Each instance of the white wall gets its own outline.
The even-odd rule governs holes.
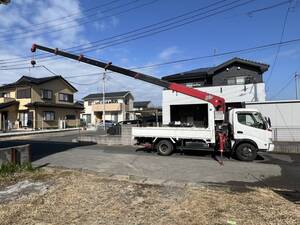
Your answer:
[[[253,108],[258,110],[265,116],[270,117],[272,125],[272,127],[300,127],[300,101],[271,101],[267,102],[251,103],[246,103],[246,108]]]
[[[263,83],[258,83],[256,84],[236,85],[216,86],[197,88],[196,89],[200,90],[225,98],[226,103],[227,102],[246,102],[261,101],[265,101],[266,99],[265,88],[265,84]]]

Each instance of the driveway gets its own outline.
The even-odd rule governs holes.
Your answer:
[[[29,140],[11,140],[4,142],[0,142],[0,146],[14,145],[28,143],[32,145],[33,161],[34,165],[38,166],[47,165],[90,170],[110,174],[131,175],[164,180],[211,184],[220,184],[250,186],[266,186],[272,188],[284,188],[292,190],[300,190],[300,156],[289,154],[272,154],[262,153],[256,162],[249,163],[237,161],[233,159],[225,159],[223,166],[211,157],[211,153],[187,152],[183,155],[177,153],[167,157],[159,156],[154,152],[149,152],[129,146],[82,145],[70,141],[79,134],[70,133],[59,136],[55,136],[33,137]]]

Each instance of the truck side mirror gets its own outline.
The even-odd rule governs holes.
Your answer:
[[[271,120],[269,116],[267,119],[267,121],[269,125],[270,128],[271,126]]]

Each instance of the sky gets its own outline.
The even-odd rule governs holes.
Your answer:
[[[178,63],[149,67],[151,65],[195,57],[218,55],[227,52],[300,38],[299,20],[300,16],[300,0],[289,1],[279,0],[188,0],[184,1],[164,0],[100,0],[96,1],[88,0],[45,0],[41,1],[29,0],[12,0],[9,5],[0,5],[0,84],[6,84],[15,81],[23,75],[38,77],[52,76],[54,74],[62,75],[78,89],[76,96],[77,101],[91,93],[102,92],[102,77],[103,69],[57,56],[53,56],[39,51],[35,54],[30,52],[31,45],[35,43],[72,52],[77,54],[82,53],[86,56],[129,68],[149,66],[137,71],[159,77],[198,68],[214,66],[233,57],[239,57],[264,63],[269,64],[270,68],[264,75],[268,100],[295,99],[295,84],[293,77],[296,72],[300,72],[300,41],[285,45],[251,51],[206,58]],[[115,73],[107,73],[106,91],[131,91],[137,101],[150,100],[156,105],[161,105],[162,88]],[[30,62],[33,57],[37,63],[36,68],[31,68]],[[169,18],[178,17],[175,21]]]

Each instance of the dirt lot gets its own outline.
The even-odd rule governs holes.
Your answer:
[[[222,187],[186,187],[182,188],[166,186],[140,184],[126,181],[120,181],[102,177],[94,173],[47,168],[38,172],[18,174],[12,178],[0,178],[0,191],[3,191],[5,186],[13,184],[19,181],[29,180],[35,182],[41,182],[48,185],[46,191],[20,194],[17,199],[0,202],[0,220],[2,225],[11,224],[127,224],[245,224],[300,224],[300,206],[285,199],[271,190],[259,188],[245,189],[241,190]]]

